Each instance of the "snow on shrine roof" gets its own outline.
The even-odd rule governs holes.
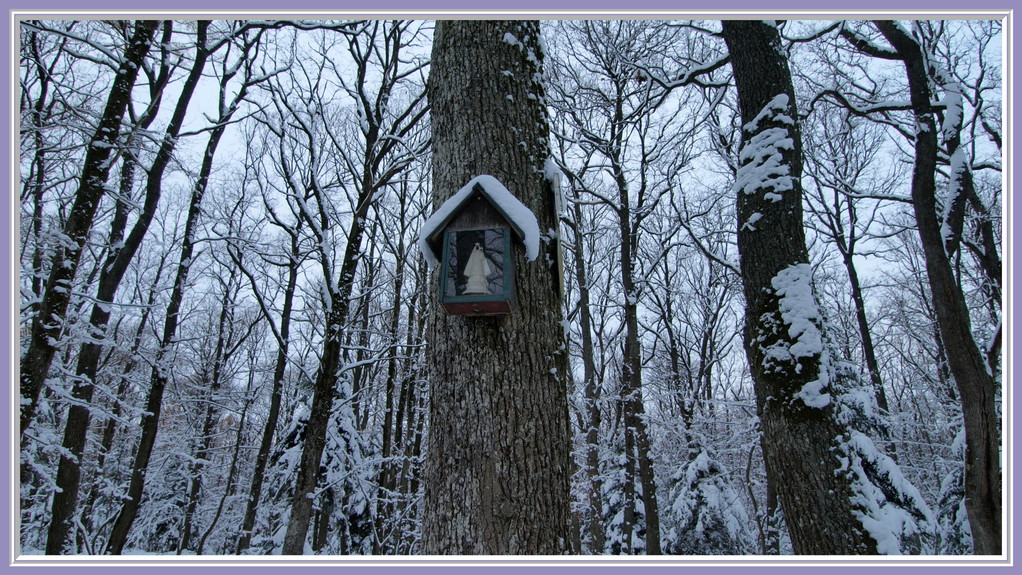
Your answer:
[[[476,193],[481,193],[508,221],[523,242],[526,250],[526,256],[529,261],[535,260],[539,255],[540,236],[539,227],[535,215],[496,178],[488,175],[481,175],[474,178],[441,205],[439,209],[428,218],[420,230],[418,242],[418,246],[431,268],[438,263],[438,248],[433,246],[431,241],[436,234],[441,231]]]

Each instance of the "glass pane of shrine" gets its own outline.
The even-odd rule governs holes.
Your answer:
[[[446,233],[447,247],[446,277],[444,279],[444,297],[460,297],[505,298],[504,289],[504,250],[508,243],[505,237],[509,230],[505,227],[475,230],[451,230]]]

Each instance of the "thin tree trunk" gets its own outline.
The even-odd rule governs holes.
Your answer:
[[[358,184],[358,195],[351,207],[352,217],[339,275],[336,279],[331,277],[330,254],[323,253],[324,282],[337,282],[329,288],[330,305],[322,354],[314,388],[310,420],[308,424],[283,550],[283,554],[299,554],[303,552],[312,510],[312,500],[310,496],[318,483],[320,463],[342,358],[342,344],[351,319],[349,315],[354,281],[358,270],[369,209],[379,192],[404,170],[412,160],[414,152],[408,155],[406,150],[396,151],[395,146],[406,144],[404,140],[427,112],[424,107],[417,107],[424,95],[414,96],[410,104],[395,118],[389,116],[386,108],[403,77],[401,69],[403,63],[401,35],[404,30],[402,23],[389,26],[376,22],[368,33],[368,46],[361,45],[357,36],[349,38],[349,53],[354,57],[357,69],[355,89],[348,92],[356,99],[365,120],[362,133],[364,145],[360,164],[352,160],[351,166],[360,166],[360,172],[353,174]],[[380,56],[381,80],[372,98],[367,92],[366,76],[376,74],[369,70],[371,59]],[[313,188],[320,205],[324,206],[320,188]],[[364,412],[362,419],[356,418],[356,425],[364,426],[366,421]],[[353,376],[360,379],[364,369],[360,367]],[[342,502],[348,494],[341,493]]]
[[[86,528],[91,527],[91,514],[99,495],[101,481],[105,468],[106,458],[112,448],[118,422],[122,409],[121,399],[125,397],[130,381],[129,376],[138,365],[138,354],[142,344],[142,338],[153,310],[158,292],[157,288],[164,270],[164,266],[168,253],[164,252],[161,256],[159,265],[145,304],[138,326],[135,331],[131,348],[129,352],[129,359],[119,376],[119,381],[110,416],[105,423],[101,441],[96,458],[96,467],[97,471],[92,484],[88,498],[82,513],[82,521]]]
[[[583,391],[588,411],[588,419],[586,431],[586,474],[590,483],[588,496],[589,512],[586,530],[590,552],[599,554],[603,552],[606,542],[605,532],[603,524],[603,506],[602,499],[603,483],[599,468],[599,432],[602,425],[602,414],[599,407],[600,391],[594,359],[594,351],[590,303],[590,295],[584,245],[581,229],[582,215],[580,203],[574,202],[573,207],[575,238],[574,261],[579,293],[579,312],[581,336],[581,352],[583,363]]]
[[[402,371],[402,391],[399,399],[394,438],[395,450],[400,450],[401,458],[400,468],[396,470],[395,484],[400,496],[397,512],[403,516],[408,508],[415,508],[418,503],[418,489],[415,479],[422,469],[418,462],[421,455],[421,430],[417,429],[421,407],[418,381],[422,381],[425,359],[421,347],[415,347],[422,342],[426,322],[423,312],[426,308],[425,289],[427,276],[425,263],[421,259],[416,271],[412,292],[417,294],[412,305],[408,306],[406,345],[406,357]],[[397,545],[405,544],[409,552],[418,540],[416,533],[404,532]]]
[[[856,311],[856,317],[863,349],[863,353],[871,382],[876,394],[878,406],[885,412],[889,411],[888,402],[881,375],[871,332],[865,310],[865,305],[862,290],[855,265],[851,253],[844,255],[844,262],[849,279],[852,296]]]
[[[635,503],[634,496],[633,473],[637,472],[642,488],[642,500],[646,526],[645,549],[648,555],[661,555],[658,505],[649,449],[648,431],[643,417],[645,413],[642,395],[642,351],[639,339],[638,312],[638,291],[634,277],[634,255],[638,244],[637,231],[633,226],[628,185],[624,178],[624,169],[614,161],[619,198],[618,212],[621,241],[620,256],[621,278],[624,302],[625,340],[622,373],[622,400],[624,404],[624,416],[626,447],[625,523],[630,546],[634,526],[631,522]],[[615,112],[620,116],[620,106]]]
[[[341,360],[341,351],[344,334],[343,326],[347,325],[354,279],[360,258],[364,219],[372,194],[371,188],[363,188],[365,196],[360,197],[359,208],[352,219],[337,286],[331,289],[324,346],[315,382],[309,422],[306,427],[305,439],[291,506],[291,510],[282,550],[283,555],[303,555],[313,509],[313,492],[318,482],[320,469],[320,462],[325,444],[327,427],[330,417]]]
[[[33,208],[30,231],[34,244],[32,259],[32,270],[31,289],[35,301],[32,306],[38,305],[38,300],[43,296],[43,271],[44,253],[42,237],[45,185],[47,173],[47,147],[43,131],[53,103],[47,101],[51,79],[51,70],[60,58],[54,58],[49,70],[43,63],[39,50],[37,32],[33,31],[29,35],[29,48],[39,81],[38,94],[32,107],[31,122],[34,149],[31,167],[31,177],[26,179],[22,196],[22,201],[29,197],[33,199]],[[62,40],[61,52],[66,41]]]
[[[236,550],[236,554],[242,554],[250,545],[263,486],[266,467],[273,444],[273,439],[279,418],[284,378],[286,372],[292,309],[298,274],[299,245],[297,232],[291,235],[291,259],[288,265],[288,280],[285,290],[278,337],[278,349],[270,398],[269,410],[257,454],[243,520]],[[267,321],[271,321],[267,310],[263,308]]]
[[[194,251],[195,231],[201,211],[201,204],[212,168],[213,158],[225,126],[221,124],[211,132],[206,148],[198,179],[194,187],[187,216],[180,260],[168,306],[161,343],[156,353],[145,410],[141,420],[141,437],[133,463],[126,499],[114,523],[106,549],[107,554],[121,554],[141,503],[144,489],[145,478],[157,434],[164,390],[170,377],[168,361],[175,341],[180,312]],[[200,75],[209,54],[206,45],[206,31],[210,21],[199,21],[196,57],[185,89],[194,90],[195,82],[191,81],[192,75]]]
[[[369,396],[363,389],[367,385],[371,376],[371,369],[365,362],[368,355],[370,324],[371,297],[377,276],[376,268],[372,264],[375,257],[376,244],[375,239],[378,227],[378,220],[374,218],[369,222],[368,237],[367,243],[369,250],[365,255],[366,267],[366,273],[360,288],[364,294],[360,299],[360,306],[357,310],[358,322],[350,331],[352,339],[356,339],[355,367],[352,371],[352,380],[353,384],[352,401],[354,418],[360,431],[365,429],[368,424],[368,419],[371,409],[364,405],[363,396]]]
[[[154,216],[162,190],[163,174],[170,161],[190,99],[201,73],[201,65],[199,70],[193,70],[179,98],[163,142],[148,173],[145,198],[142,210],[128,237],[124,238],[127,215],[127,202],[118,199],[108,243],[111,249],[99,274],[99,283],[89,322],[90,340],[83,344],[79,355],[75,382],[70,393],[76,401],[69,409],[62,446],[66,450],[58,465],[57,482],[58,490],[54,497],[47,540],[47,554],[59,554],[67,543],[76,508],[81,478],[80,460],[83,454],[91,420],[90,408],[103,345],[97,342],[105,338],[114,299],[121,282],[141,244]],[[122,166],[119,190],[121,198],[130,198],[136,164],[133,154],[134,141],[138,136],[133,133],[125,146],[129,149]],[[157,101],[170,74],[165,68],[151,90]],[[169,44],[173,31],[172,22],[165,22],[162,46]],[[146,130],[155,117],[155,113],[142,118],[134,130]]]
[[[313,553],[317,554],[321,553],[327,542],[331,520],[334,509],[335,490],[331,488],[327,488],[319,498],[320,501],[313,524],[314,527],[311,545]],[[340,542],[341,554],[349,554],[348,539],[343,533],[340,538]]]
[[[95,379],[101,352],[100,344],[92,341],[83,344],[79,354],[76,378],[71,395],[78,401],[69,408],[62,445],[65,451],[59,462],[56,482],[59,489],[54,495],[47,541],[47,554],[61,554],[73,550],[67,549],[76,505],[81,473],[81,460],[87,436],[90,416],[89,404],[92,400]],[[97,303],[93,305],[89,324],[90,340],[104,338],[106,325],[110,317],[113,294],[121,278],[115,278],[112,287],[108,279],[108,271],[117,253],[112,253],[103,268],[97,295]],[[133,185],[134,162],[128,158],[122,166],[120,190],[122,197],[130,197],[130,190]],[[114,217],[108,242],[112,247],[123,238],[124,220]]]
[[[765,548],[765,553],[771,555],[780,555],[780,511],[776,488],[767,476],[766,511]]]
[[[854,261],[854,250],[856,239],[853,235],[848,241],[841,235],[838,239],[838,246],[849,281],[863,353],[877,405],[885,414],[890,412],[886,392],[881,375],[871,331],[866,313],[863,293]],[[890,442],[892,430],[885,419],[880,426],[880,435],[885,441]],[[893,443],[888,443],[887,450],[892,458],[896,458],[896,451]],[[849,203],[848,210],[854,213],[855,207]]]
[[[221,386],[223,368],[228,358],[226,333],[233,303],[230,292],[236,268],[232,268],[232,276],[225,286],[217,329],[217,338],[212,360],[212,373],[208,380],[206,369],[202,369],[202,378],[199,383],[204,386],[208,383],[208,389],[205,390],[206,406],[201,433],[191,462],[188,494],[177,551],[178,555],[189,548],[192,528],[192,520],[199,501],[202,488],[202,473],[208,458],[216,422],[217,406],[216,396]]]
[[[246,401],[240,417],[230,466],[228,472],[224,492],[220,499],[215,513],[209,524],[200,537],[195,554],[200,555],[204,553],[206,541],[213,532],[223,514],[227,501],[234,492],[234,484],[240,460],[240,454],[243,442],[243,435],[247,414],[252,402],[250,396]],[[255,370],[250,370],[246,394],[251,395],[255,374]],[[250,355],[251,364],[255,364],[255,357]],[[229,544],[228,540],[225,545]]]
[[[63,230],[63,240],[52,256],[50,271],[38,313],[32,323],[29,346],[20,363],[20,387],[22,401],[20,423],[20,435],[22,439],[34,416],[42,389],[54,356],[71,296],[71,289],[85,242],[101,199],[105,192],[111,162],[110,158],[115,148],[123,116],[130,101],[133,86],[151,45],[152,39],[159,22],[152,20],[135,21],[135,29],[125,49],[123,63],[118,69],[100,121],[87,149],[82,172],[72,208]]]
[[[937,216],[935,171],[938,150],[937,131],[925,59],[918,43],[891,21],[876,21],[875,25],[895,49],[905,65],[913,108],[919,128],[916,132],[915,161],[911,189],[913,204],[938,326],[950,369],[959,390],[965,426],[965,500],[976,554],[996,555],[1001,553],[1001,485],[998,416],[995,402],[996,384],[972,333],[969,311],[948,257]]]
[[[375,521],[374,554],[381,554],[385,550],[382,539],[384,530],[394,514],[394,507],[392,499],[396,490],[396,466],[392,458],[394,447],[395,394],[399,393],[397,388],[398,370],[397,346],[395,345],[387,367],[383,428],[382,432],[381,463],[378,481],[377,506]],[[396,342],[398,338],[398,331],[400,322],[403,280],[405,260],[401,254],[405,253],[403,235],[399,235],[396,253],[399,254],[395,270],[394,293],[391,309],[391,320],[389,328],[390,337]]]

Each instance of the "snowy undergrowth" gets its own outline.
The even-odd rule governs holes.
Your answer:
[[[852,500],[856,515],[868,534],[876,541],[878,554],[889,555],[933,553],[932,544],[935,522],[932,515],[918,490],[906,479],[897,465],[892,459],[878,450],[872,440],[861,432],[851,429],[840,439],[837,451],[841,466],[835,473],[849,477],[854,494]]]
[[[957,423],[958,432],[951,446],[951,454],[952,468],[941,481],[937,520],[940,537],[940,554],[968,554],[972,552],[973,544],[970,525],[965,504],[964,465],[965,435],[964,426],[959,419]]]
[[[705,448],[697,448],[688,462],[673,477],[675,483],[669,498],[666,513],[670,520],[664,523],[670,526],[664,533],[665,550],[671,554],[700,555],[733,554],[738,555],[750,552],[745,543],[755,538],[749,531],[751,520],[741,498],[730,482],[729,475],[724,465]]]
[[[845,362],[829,360],[836,354],[831,345],[825,345],[823,355],[830,367],[831,389],[834,399],[834,416],[846,431],[837,439],[835,452],[839,465],[834,474],[846,477],[852,489],[853,511],[865,530],[877,543],[877,553],[885,555],[918,554],[932,554],[937,522],[918,489],[904,476],[896,462],[881,450],[865,432],[877,432],[882,424],[873,389],[859,378],[854,365]]]
[[[321,465],[321,476],[311,497],[314,501],[314,511],[329,514],[329,532],[318,554],[370,554],[372,549],[371,497],[375,490],[373,480],[378,474],[379,462],[363,434],[358,431],[350,399],[353,394],[350,378],[342,377],[330,413]],[[304,444],[305,429],[310,413],[309,405],[299,404],[286,424],[276,451],[272,454],[267,474],[264,507],[269,511],[260,513],[249,553],[258,554],[279,553],[283,546],[294,489],[294,478],[298,475]],[[312,554],[311,541],[314,530],[310,528],[306,545],[306,554]]]
[[[602,499],[603,503],[602,514],[605,532],[605,544],[601,554],[624,555],[644,554],[646,546],[645,542],[646,524],[641,482],[637,476],[633,477],[633,486],[635,495],[634,516],[630,530],[625,520],[626,456],[623,450],[623,438],[617,437],[612,448],[613,452],[603,462]]]

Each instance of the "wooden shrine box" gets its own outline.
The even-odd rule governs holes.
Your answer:
[[[473,180],[464,188],[448,200],[426,223],[420,235],[420,242],[425,244],[440,263],[439,302],[450,315],[494,316],[511,313],[514,307],[514,262],[513,245],[525,242],[530,227],[535,227],[535,217],[494,178],[482,176]]]

